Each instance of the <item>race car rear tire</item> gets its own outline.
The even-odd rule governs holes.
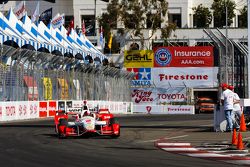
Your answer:
[[[114,133],[111,137],[115,139],[115,138],[119,138],[120,136],[120,131],[119,134],[115,135]]]
[[[64,127],[64,132],[62,132],[58,131],[58,138],[61,139],[65,139],[67,137],[66,134],[66,127]],[[59,130],[60,126],[65,126],[63,125],[59,125],[58,128]]]
[[[66,119],[63,118],[59,120],[58,129],[58,136],[61,140],[62,139],[66,138],[66,129],[68,122]],[[64,128],[63,132],[59,132],[61,131],[59,130],[61,127],[65,127]]]
[[[110,136],[113,138],[119,138],[120,137],[120,127],[118,131],[119,133],[118,134],[114,134]]]

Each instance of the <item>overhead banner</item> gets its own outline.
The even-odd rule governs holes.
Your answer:
[[[28,100],[38,100],[38,90],[36,82],[33,77],[29,76],[24,76],[23,78],[25,82],[26,87],[27,85],[28,90],[27,95],[28,93]]]
[[[136,105],[143,105],[148,104],[163,105],[167,104],[171,102],[186,102],[187,98],[187,92],[185,87],[169,87],[167,88],[132,88],[131,93],[132,98],[132,102]]]
[[[58,81],[61,89],[60,90],[61,99],[68,99],[69,95],[68,83],[67,82],[65,79],[58,78]]]
[[[80,83],[79,80],[73,79],[73,83],[75,87],[76,93],[76,100],[78,100],[82,99],[81,96],[82,98],[81,93]]]
[[[193,47],[160,47],[154,48],[154,67],[213,67],[214,65],[214,60],[213,47],[211,46],[195,46]]]
[[[154,52],[151,50],[129,50],[131,51],[125,50],[124,55],[124,66],[125,68],[138,67],[153,67]]]
[[[218,85],[218,81],[217,77],[218,71],[218,67],[207,67],[199,68],[195,67],[179,68],[169,67],[171,68],[152,68],[152,75],[153,79],[152,79],[155,86],[160,88],[169,87],[180,87],[182,86],[192,88],[208,88],[217,87]]]
[[[43,80],[44,89],[43,93],[45,101],[46,100],[52,100],[52,82],[50,78],[44,77]]]

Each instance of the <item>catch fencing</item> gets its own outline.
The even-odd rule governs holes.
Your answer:
[[[117,101],[131,101],[130,90],[130,81],[133,75],[127,72],[108,65],[104,66],[100,65],[98,67],[95,63],[89,64],[85,64],[83,60],[61,56],[53,55],[49,53],[44,53],[33,51],[27,51],[26,49],[17,49],[6,46],[3,46],[4,51],[0,56],[0,101],[14,101],[59,100],[81,100],[85,99],[90,100]],[[21,54],[26,50],[27,55]],[[6,50],[10,48],[12,52]]]

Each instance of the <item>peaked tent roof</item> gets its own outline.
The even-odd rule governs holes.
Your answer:
[[[21,47],[26,44],[30,44],[37,50],[40,48],[45,48],[52,52],[57,50],[61,52],[62,54],[69,53],[73,54],[74,56],[77,54],[82,54],[84,57],[89,54],[93,56],[93,58],[98,57],[102,60],[107,57],[94,47],[94,46],[86,37],[82,35],[78,35],[75,30],[72,30],[69,36],[67,36],[67,30],[63,27],[54,29],[51,25],[46,26],[42,21],[36,24],[31,22],[30,18],[26,14],[22,20],[22,21],[18,20],[11,9],[6,17],[0,12],[0,31],[1,29],[0,35],[1,37],[0,42],[3,43],[8,40],[12,40],[16,42],[20,48]]]

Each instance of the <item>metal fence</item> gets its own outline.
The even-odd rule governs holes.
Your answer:
[[[94,63],[85,65],[82,60],[60,56],[52,55],[49,53],[44,53],[33,51],[28,51],[25,49],[17,49],[3,45],[2,50],[3,50],[0,56],[0,101],[16,101],[35,100],[35,93],[38,93],[38,97],[36,100],[80,100],[84,99],[93,100],[118,101],[131,101],[130,88],[130,81],[134,74],[106,65],[106,66],[101,65],[97,67]],[[48,99],[44,78],[50,78],[51,82],[52,94],[52,99]],[[32,82],[37,84],[31,84],[32,88],[27,85],[24,78],[28,76],[33,78]],[[28,98],[30,94],[33,94],[33,99]],[[60,80],[66,83],[60,84]],[[64,86],[67,85],[67,89],[63,89]],[[61,91],[68,91],[64,93]]]

